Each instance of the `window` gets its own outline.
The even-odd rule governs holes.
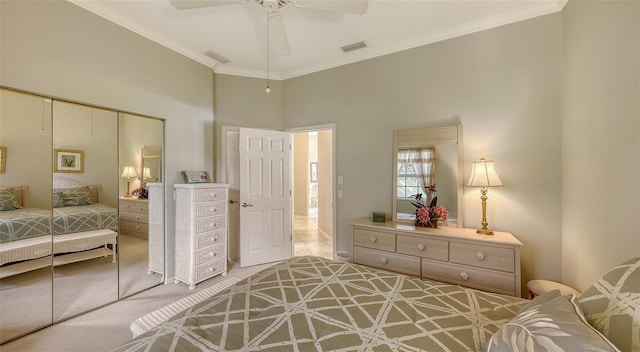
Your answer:
[[[416,194],[420,193],[421,188],[418,175],[416,173],[414,166],[410,163],[399,163],[398,179],[397,186],[397,198],[410,198]]]
[[[404,149],[398,151],[398,173],[396,197],[400,199],[408,199],[419,193],[424,193],[423,186],[432,184],[434,180],[435,162],[435,148],[431,147],[416,149]]]

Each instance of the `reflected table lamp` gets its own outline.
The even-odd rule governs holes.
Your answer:
[[[486,202],[488,198],[487,195],[487,187],[501,186],[503,185],[496,172],[494,162],[482,158],[478,161],[472,162],[472,170],[467,186],[477,187],[481,187],[482,213],[482,219],[481,223],[482,227],[476,231],[478,234],[493,235],[493,231],[487,227],[488,223],[486,219]]]
[[[127,184],[127,191],[125,197],[131,197],[130,190],[130,182],[131,178],[136,178],[138,177],[133,166],[126,166],[123,171],[121,177],[126,178]]]

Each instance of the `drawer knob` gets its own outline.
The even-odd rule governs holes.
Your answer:
[[[213,238],[213,241],[216,242],[217,240],[217,238]]]
[[[383,264],[387,264],[388,263],[388,259],[386,257],[382,257],[381,260],[381,261]]]
[[[468,281],[470,276],[469,275],[469,274],[465,272],[462,272],[461,271],[460,276],[464,281]]]
[[[476,257],[479,259],[477,260],[484,261],[485,259],[485,254],[481,252],[477,252],[476,255]]]
[[[377,238],[372,236],[370,239],[371,243],[375,243],[377,242]]]
[[[424,251],[425,249],[425,248],[424,244],[420,244],[419,243],[418,248],[420,251]]]

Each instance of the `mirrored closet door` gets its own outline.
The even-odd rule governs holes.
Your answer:
[[[52,231],[51,148],[52,139],[51,120],[51,100],[38,96],[0,89],[0,343],[4,342],[52,323],[52,258],[51,235]]]
[[[0,88],[0,344],[38,329],[100,307],[162,283],[164,278],[164,191],[163,180],[164,120],[152,118]]]
[[[120,249],[119,296],[122,298],[149,288],[163,282],[164,262],[163,200],[162,183],[162,155],[164,136],[164,121],[158,119],[123,113],[119,113],[119,144],[120,162],[119,169],[121,174],[119,196],[120,231],[119,236]]]
[[[53,210],[54,227],[53,245],[54,249],[53,292],[53,321],[58,321],[118,300],[118,264],[117,259],[118,245],[118,113],[114,111],[55,100],[53,104],[53,196],[63,200],[55,204]]]

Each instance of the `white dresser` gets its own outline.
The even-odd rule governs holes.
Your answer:
[[[521,279],[520,250],[521,242],[510,233],[494,231],[494,236],[478,235],[474,229],[443,227],[437,229],[421,227],[390,221],[382,223],[374,222],[370,219],[361,219],[352,223],[353,257],[356,263],[436,280],[487,291],[521,297]]]
[[[228,184],[205,183],[201,184],[174,184],[176,205],[175,262],[175,282],[177,283],[181,281],[190,285],[189,289],[194,289],[197,283],[220,274],[226,275],[227,271],[228,205]]]
[[[148,236],[148,199],[140,199],[137,197],[120,197],[119,202],[119,232],[120,234],[134,237],[147,240]]]
[[[164,184],[160,183],[147,183],[148,195],[148,206],[149,210],[148,217],[148,268],[149,273],[158,273],[162,275],[161,281],[164,281],[164,242],[165,238],[164,233],[164,194],[163,190]]]

